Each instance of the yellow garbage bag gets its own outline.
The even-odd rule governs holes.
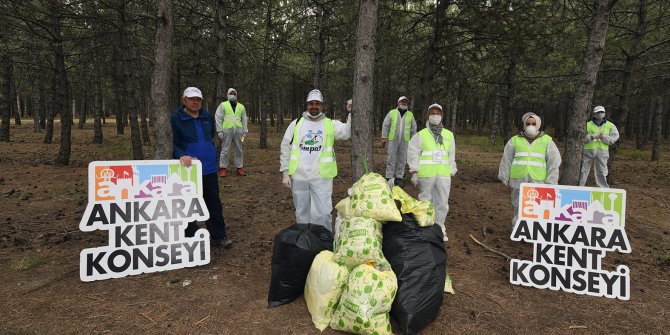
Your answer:
[[[349,272],[345,266],[339,265],[333,261],[333,253],[325,249],[315,257],[306,280],[304,292],[304,298],[313,321],[316,328],[322,331],[329,325],[341,295],[347,283]]]
[[[339,304],[330,324],[331,328],[358,334],[376,334],[381,335],[392,334],[389,314],[397,289],[397,280],[393,271],[380,271],[368,264],[362,264],[354,269],[350,274],[348,284],[342,294]]]
[[[379,268],[385,270],[390,269],[390,265],[384,256],[382,250],[382,234],[381,223],[372,219],[360,217],[356,217],[349,219],[345,219],[340,226],[335,247],[335,253],[333,259],[336,263],[347,266],[347,268],[351,269],[365,263],[374,264]]]
[[[408,194],[401,188],[395,185],[392,190],[392,195],[394,200],[398,200],[401,204],[400,213],[413,213],[417,221],[418,225],[424,227],[433,225],[435,222],[435,213],[433,205],[428,201],[415,199]]]
[[[360,178],[352,187],[351,201],[349,215],[352,217],[363,217],[373,219],[382,222],[393,221],[397,222],[402,220],[401,214],[395,204],[386,180],[380,175],[376,173],[367,173]]]

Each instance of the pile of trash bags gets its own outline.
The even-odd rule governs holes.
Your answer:
[[[353,185],[348,196],[336,205],[337,215],[334,235],[323,226],[308,224],[295,224],[279,232],[275,237],[272,261],[272,272],[268,301],[268,308],[290,303],[302,293],[316,329],[323,330],[329,326],[334,329],[359,334],[392,334],[390,317],[394,317],[403,333],[415,334],[432,322],[437,317],[444,298],[444,292],[451,283],[446,273],[446,252],[441,229],[434,222],[434,209],[431,203],[414,199],[397,186],[390,189],[385,179],[377,173],[367,173]]]
[[[314,260],[309,271],[304,289],[305,300],[316,329],[322,330],[329,326],[334,329],[359,334],[392,334],[389,316],[395,317],[403,333],[414,334],[432,322],[437,316],[443,301],[443,290],[445,286],[446,256],[441,229],[434,225],[434,208],[429,202],[416,200],[397,187],[390,189],[385,179],[380,174],[368,173],[352,186],[349,196],[336,205],[337,212],[334,252],[322,251]]]

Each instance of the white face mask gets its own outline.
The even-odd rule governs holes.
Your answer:
[[[237,100],[237,96],[235,95],[228,95],[228,100],[232,102],[238,101]]]
[[[308,111],[308,116],[313,119],[315,119],[321,116],[322,114],[322,112],[318,112],[318,114],[314,114],[310,111],[309,113]]]
[[[537,126],[527,126],[524,131],[524,132],[528,137],[533,138],[538,135],[538,131],[536,127]]]
[[[432,125],[437,125],[441,123],[442,117],[441,115],[430,115],[428,119],[429,123]]]
[[[605,113],[596,113],[595,115],[595,119],[598,120],[603,120],[605,117]]]
[[[406,111],[408,107],[406,106],[398,106],[398,110],[401,111]]]

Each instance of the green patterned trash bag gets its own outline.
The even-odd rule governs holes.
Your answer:
[[[376,173],[367,173],[360,178],[352,187],[352,191],[349,216],[354,217],[363,217],[373,219],[382,222],[393,221],[397,222],[402,220],[400,212],[396,206],[386,180],[380,175]]]
[[[333,259],[336,263],[347,266],[350,269],[365,263],[371,263],[377,266],[377,268],[384,270],[390,269],[390,265],[382,253],[382,236],[381,223],[375,220],[361,217],[355,217],[350,219],[345,219],[340,226],[335,247],[335,254]]]
[[[401,188],[395,185],[392,190],[392,194],[393,198],[401,203],[401,207],[400,209],[401,213],[413,213],[416,219],[418,225],[424,227],[432,225],[435,223],[435,213],[433,205],[428,201],[415,199],[409,195]]]
[[[316,328],[322,331],[329,325],[341,295],[347,283],[349,272],[345,266],[337,264],[333,260],[333,253],[325,249],[315,257],[306,280],[304,294],[304,298],[308,309],[312,317],[312,320]]]
[[[364,264],[355,268],[350,274],[347,286],[342,294],[339,304],[330,324],[333,329],[361,334],[376,335],[392,334],[389,314],[397,289],[397,280],[393,271],[380,271],[368,264]]]

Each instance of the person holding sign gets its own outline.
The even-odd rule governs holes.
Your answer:
[[[408,110],[409,101],[405,96],[401,96],[398,100],[398,107],[388,112],[383,122],[382,129],[382,148],[387,147],[387,162],[385,176],[388,179],[394,178],[394,184],[404,188],[404,183],[403,179],[407,157],[408,144],[412,136],[416,135],[417,129],[417,125],[412,112]]]
[[[292,191],[297,223],[302,224],[310,223],[320,225],[332,232],[332,222],[331,218],[332,204],[333,179],[337,174],[337,167],[334,150],[334,141],[349,139],[351,130],[350,113],[345,123],[327,118],[323,113],[323,96],[319,90],[315,89],[308,93],[306,101],[308,110],[299,118],[290,123],[282,139],[280,159],[280,172],[282,172],[282,183]]]
[[[453,133],[442,126],[443,109],[439,104],[432,104],[428,109],[428,121],[425,128],[413,136],[409,142],[407,150],[407,161],[411,175],[411,183],[420,188],[419,200],[427,200],[433,204],[435,211],[435,223],[439,225],[443,233],[444,242],[448,240],[446,232],[445,223],[449,208],[448,200],[450,192],[451,178],[457,171],[457,166],[455,160],[455,143]]]
[[[602,188],[609,188],[607,180],[608,170],[607,163],[609,156],[609,146],[615,143],[619,138],[619,133],[617,128],[613,123],[606,119],[606,112],[604,106],[596,106],[593,111],[593,119],[587,123],[586,127],[587,133],[584,138],[584,146],[583,157],[580,175],[579,186],[585,186],[592,165],[594,165],[594,175],[597,187]]]
[[[203,197],[210,216],[206,223],[207,229],[209,230],[213,246],[228,248],[233,243],[228,237],[222,209],[222,205],[219,193],[216,158],[216,150],[213,139],[216,134],[216,128],[214,119],[208,111],[202,108],[202,93],[197,87],[188,87],[184,91],[182,100],[183,104],[171,115],[171,125],[173,136],[173,158],[179,159],[181,164],[190,168],[192,160],[200,160],[202,164],[202,171]],[[198,228],[197,223],[194,221],[189,223],[185,231],[186,237],[193,237]]]
[[[227,169],[229,162],[229,156],[231,144],[234,144],[234,162],[238,176],[247,176],[243,168],[243,155],[242,144],[244,137],[248,134],[246,109],[244,105],[238,102],[237,91],[233,88],[229,88],[227,92],[227,100],[220,104],[215,112],[216,128],[218,135],[222,142],[219,164],[219,177],[225,177],[227,173]]]
[[[562,159],[559,151],[552,138],[543,131],[539,130],[541,126],[541,118],[534,113],[530,112],[522,115],[523,131],[511,138],[504,147],[504,152],[500,164],[498,178],[505,186],[512,188],[511,198],[514,209],[513,227],[516,223],[518,208],[519,188],[522,183],[557,184],[559,177],[559,169]]]

